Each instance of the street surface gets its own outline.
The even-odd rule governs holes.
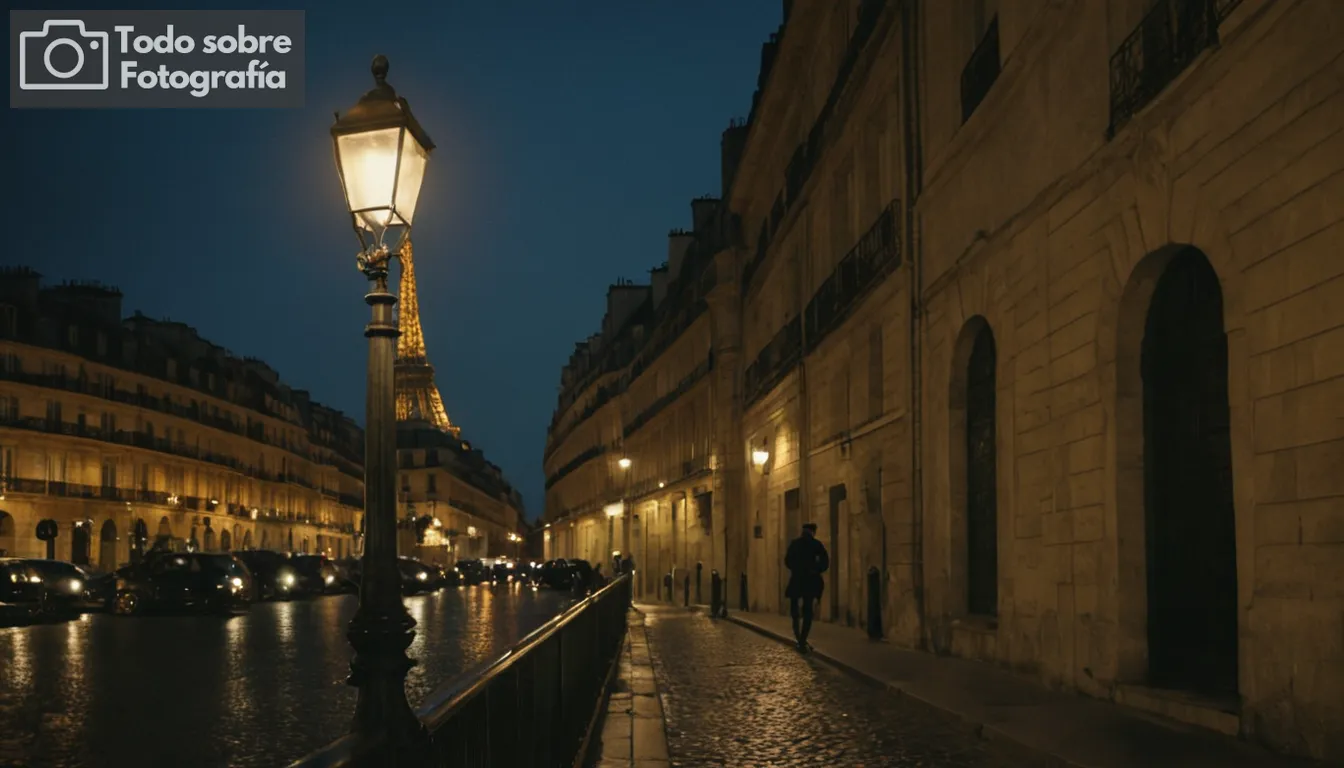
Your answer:
[[[1004,755],[960,723],[878,688],[866,685],[788,646],[737,625],[682,610],[641,606],[647,613],[646,631],[668,728],[668,748],[673,765],[778,768],[827,766],[831,768],[1021,768],[1033,763]]]
[[[283,766],[346,732],[353,710],[356,692],[344,683],[351,654],[344,632],[358,602],[352,595],[300,601],[255,604],[248,615],[229,618],[202,616],[124,617],[94,614],[66,623],[0,629],[0,766],[189,766],[193,768]],[[494,657],[559,611],[569,599],[565,593],[518,587],[462,587],[405,599],[418,633],[408,653],[419,662],[408,677],[408,695],[413,705],[469,668]]]

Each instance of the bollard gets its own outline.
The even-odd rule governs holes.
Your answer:
[[[874,566],[868,570],[868,599],[867,622],[868,636],[874,640],[881,640],[883,636],[881,610],[882,612],[882,602],[881,575],[879,570]]]
[[[666,598],[669,603],[674,603],[673,584],[673,577],[671,572],[669,572],[663,576],[663,582],[666,592]]]
[[[703,604],[702,591],[702,580],[703,562],[697,562],[696,567],[696,580],[695,601],[697,605]]]
[[[748,602],[748,593],[747,576],[744,572],[740,577],[739,611],[749,611]]]
[[[684,576],[683,583],[683,593],[684,607],[689,607],[690,603],[690,574],[688,573]]]
[[[711,604],[710,617],[715,618],[719,617],[722,587],[720,575],[716,569],[711,572]]]

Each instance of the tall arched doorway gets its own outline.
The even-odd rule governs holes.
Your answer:
[[[287,547],[287,551],[292,552],[294,551],[294,534],[291,528],[288,533]]]
[[[263,529],[261,536],[261,549],[265,550],[270,548],[270,543],[269,530]]]
[[[4,511],[0,511],[0,556],[13,556],[17,554],[16,547],[15,522],[13,517]]]
[[[1228,356],[1220,281],[1203,253],[1187,247],[1171,257],[1155,287],[1145,323],[1141,357],[1143,413],[1144,536],[1146,544],[1148,673],[1149,684],[1219,694],[1237,693],[1237,584],[1228,384]]]
[[[91,522],[84,520],[74,522],[71,537],[71,562],[77,565],[88,565],[90,560],[91,548],[90,534]]]
[[[242,543],[243,541],[242,548],[245,550],[251,550],[253,546],[252,532],[250,529],[243,532]]]
[[[148,529],[146,524],[143,519],[137,518],[133,524],[133,529],[129,544],[130,550],[130,562],[134,564],[140,562],[145,552],[149,539]]]
[[[212,552],[216,550],[216,534],[212,527],[206,525],[204,532],[204,550],[202,551]]]
[[[100,569],[104,571],[111,571],[116,569],[118,557],[117,552],[117,531],[115,523],[111,519],[104,521],[100,531],[100,545],[98,563]]]
[[[996,373],[997,355],[992,331],[987,323],[981,322],[974,335],[966,368],[964,448],[965,452],[966,538],[966,612],[973,615],[997,616],[998,574],[996,423]]]
[[[220,551],[225,552],[231,552],[233,541],[231,533],[228,529],[221,530],[219,542]]]

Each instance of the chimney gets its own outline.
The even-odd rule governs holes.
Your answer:
[[[691,205],[693,226],[691,231],[703,238],[709,236],[712,232],[715,217],[720,201],[712,196],[707,195],[692,200]]]
[[[735,118],[723,133],[721,139],[721,195],[722,199],[728,199],[733,181],[739,166],[745,146],[748,131],[748,127],[745,120]]]
[[[668,281],[668,266],[666,263],[650,270],[653,307],[656,309],[660,306],[666,296]]]
[[[694,234],[683,230],[674,230],[669,233],[668,258],[667,262],[669,267],[668,280],[673,282],[677,279],[687,251],[689,247],[694,241]]]

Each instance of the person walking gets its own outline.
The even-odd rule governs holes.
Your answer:
[[[813,618],[813,602],[821,598],[824,588],[823,574],[829,569],[829,555],[823,544],[816,539],[817,524],[809,522],[803,525],[802,534],[788,545],[784,564],[790,573],[785,595],[789,598],[793,630],[800,652],[807,652],[812,649],[807,642]]]

